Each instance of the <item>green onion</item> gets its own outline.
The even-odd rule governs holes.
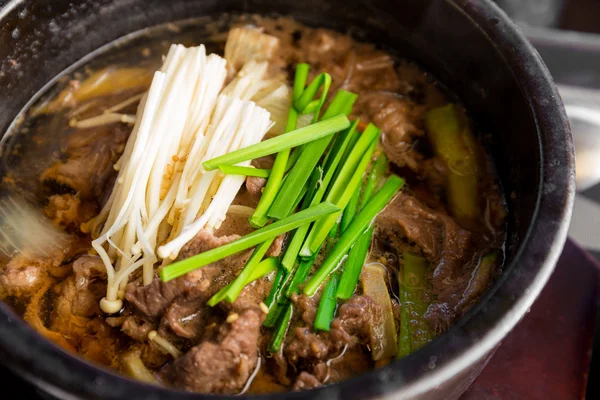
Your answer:
[[[273,237],[257,246],[243,269],[231,284],[231,286],[226,295],[226,299],[231,303],[233,303],[246,284],[252,274],[254,269],[257,267],[276,238]]]
[[[355,93],[340,89],[336,93],[333,99],[327,108],[324,114],[321,118],[321,121],[325,121],[338,115],[344,115],[349,116],[352,110],[352,108],[358,97]]]
[[[281,314],[285,311],[285,307],[289,302],[285,294],[287,289],[290,285],[296,270],[294,270],[291,272],[286,274],[275,297],[275,302],[273,307],[269,307],[269,312],[267,316],[263,325],[267,327],[274,327],[277,322],[280,318]]]
[[[380,131],[377,127],[370,131],[376,134],[367,137],[375,136],[371,141],[365,152],[354,166],[353,173],[349,181],[344,179],[345,187],[341,190],[335,191],[342,186],[337,183],[341,182],[345,175],[340,174],[331,189],[327,197],[326,201],[333,201],[340,209],[344,209],[359,186],[366,169],[371,160],[372,155],[377,145],[377,139]],[[300,257],[307,257],[313,254],[324,240],[331,227],[335,224],[339,217],[339,212],[321,219],[314,223],[308,236],[300,252]],[[362,136],[355,148],[358,148],[361,143]],[[369,131],[368,127],[363,136]],[[344,171],[346,165],[344,165],[342,171]]]
[[[333,319],[337,303],[335,296],[339,280],[339,276],[337,273],[332,275],[325,288],[321,297],[314,323],[315,330],[328,331],[330,330],[330,326]]]
[[[398,341],[398,357],[403,357],[420,348],[430,340],[432,335],[431,329],[424,317],[428,304],[426,293],[427,285],[427,275],[429,268],[427,260],[423,257],[407,252],[403,254],[404,262],[402,271],[399,275],[400,299],[401,304],[400,317],[400,329]]]
[[[258,158],[298,146],[302,144],[315,141],[332,136],[335,133],[347,128],[351,124],[345,115],[340,114],[331,118],[293,131],[240,149],[206,161],[201,163],[207,171],[213,170],[222,164],[233,164]]]
[[[304,110],[302,110],[301,114],[305,115],[306,114],[314,114],[317,109],[319,108],[320,100],[321,99],[314,99],[316,100],[312,100],[309,104]]]
[[[282,268],[278,268],[277,273],[273,282],[271,290],[265,301],[264,301],[268,308],[271,308],[272,305],[276,303],[276,299],[278,292],[281,288],[281,284],[285,277],[286,273]]]
[[[332,155],[334,151],[336,156],[330,157],[326,160],[325,169],[326,173],[319,188],[313,197],[311,205],[315,205],[321,202],[326,193],[327,190],[335,175],[336,170],[343,157],[345,150],[352,145],[353,139],[359,137],[356,131],[359,121],[355,119],[349,129],[341,134],[338,138],[340,142],[338,147],[334,142],[334,146],[332,149]]]
[[[282,291],[283,291],[284,281],[286,279],[286,275],[285,271],[281,268],[279,268],[275,277],[271,290],[268,295],[264,302],[267,306],[269,308],[269,312],[263,324],[266,327],[270,328],[274,327],[276,323],[279,316],[280,312],[278,301]]]
[[[269,257],[258,264],[252,271],[252,272],[243,285],[245,286],[265,276],[276,269],[280,261],[275,257]],[[231,282],[212,297],[207,303],[209,306],[213,307],[222,301],[226,298],[228,292],[232,286],[233,282]]]
[[[299,286],[304,283],[310,272],[319,252],[318,250],[313,256],[303,260],[299,263],[298,267],[294,273],[292,280],[285,292],[285,297],[289,297],[295,293],[299,293]],[[334,248],[338,233],[338,225],[336,224],[329,232],[327,243],[325,250],[325,254],[328,254]]]
[[[286,149],[278,153],[272,168],[271,173],[255,211],[249,220],[252,227],[257,228],[263,227],[268,221],[267,213],[271,206],[278,192],[282,185],[282,180],[286,170],[290,153],[290,149]],[[309,64],[297,64],[292,97],[292,100],[299,98],[303,91],[306,83],[309,71]],[[298,113],[292,106],[288,115],[288,119],[286,127],[286,133],[295,130],[297,126]]]
[[[285,172],[288,172],[295,165],[299,158],[305,146],[306,145],[302,145],[297,147],[296,147],[288,158],[288,160],[285,168]]]
[[[288,287],[285,291],[285,297],[289,297],[295,293],[299,293],[299,288],[302,283],[304,283],[309,274],[316,259],[316,256],[301,261],[299,264],[297,269],[293,275],[293,279]]]
[[[255,231],[239,239],[227,244],[172,264],[162,269],[160,273],[161,279],[165,282],[176,278],[194,270],[239,252],[257,245],[267,240],[311,222],[330,214],[340,210],[329,202],[325,202],[313,207],[299,212]]]
[[[360,197],[361,191],[361,185],[358,186],[352,195],[348,204],[344,210],[342,216],[340,227],[341,231],[345,231],[355,216],[358,210],[358,205]]]
[[[453,104],[431,109],[425,116],[425,123],[429,139],[438,158],[444,161],[448,170],[446,195],[451,213],[462,225],[476,228],[479,224],[479,217],[480,209],[478,205],[479,193],[480,147],[471,129],[469,122],[461,108]]]
[[[270,353],[277,353],[280,349],[284,339],[288,331],[291,321],[294,309],[292,303],[288,304],[279,321],[278,322],[278,327],[275,331],[271,342],[268,348]]]
[[[347,131],[341,133],[334,143],[325,162],[327,171],[326,176],[319,180],[320,185],[311,185],[310,188],[318,187],[314,195],[311,193],[306,197],[311,199],[310,207],[320,203],[330,183],[338,165],[342,159],[342,155],[347,147],[351,142],[354,136],[359,121],[355,120]],[[298,228],[288,246],[286,252],[282,261],[282,265],[289,271],[294,264],[298,256],[299,252],[311,225],[307,225]]]
[[[317,118],[321,107],[324,102],[331,84],[331,76],[326,73],[321,73],[308,85],[300,97],[293,101],[293,106],[300,114],[315,113],[316,116],[313,120]],[[322,92],[317,107],[310,107],[316,109],[307,110],[307,108],[313,101],[313,99],[322,87]]]
[[[337,299],[348,300],[354,293],[363,267],[369,250],[373,234],[373,229],[371,226],[362,234],[350,250],[348,257],[345,263],[344,269],[336,294]]]
[[[321,157],[327,148],[331,140],[330,135],[318,140],[314,140],[303,149],[298,160],[289,173],[289,177],[286,182],[281,188],[272,206],[267,215],[276,219],[280,219],[289,213],[291,202],[297,195],[298,190],[306,183]],[[308,126],[308,128],[339,118],[342,116],[347,119],[344,114],[340,113],[350,110],[357,97],[354,93],[339,90],[324,114],[321,122]],[[340,131],[348,127],[349,125],[337,130]],[[293,133],[283,135],[287,137]]]
[[[297,229],[294,233],[292,238],[287,245],[285,253],[282,259],[282,265],[285,270],[289,272],[293,267],[296,261],[298,253],[306,236],[306,234],[310,225],[308,224]],[[312,175],[308,184],[311,190],[306,195],[301,209],[307,208],[311,206],[311,200],[322,181],[322,175],[323,171],[321,167],[319,167],[314,170]]]
[[[377,159],[375,163],[371,169],[368,179],[366,183],[361,203],[363,205],[367,202],[374,191],[377,190],[380,183],[387,172],[388,162],[387,156],[383,152]]]
[[[222,171],[224,174],[233,175],[251,176],[254,177],[268,178],[270,174],[271,170],[267,169],[262,169],[250,167],[223,164],[218,166],[218,169]]]
[[[398,192],[404,183],[404,180],[394,175],[392,175],[378,192],[371,198],[342,235],[334,248],[329,254],[315,275],[313,276],[304,289],[304,293],[310,296],[314,295],[321,284],[340,263],[350,248],[358,238],[368,227],[376,216]]]

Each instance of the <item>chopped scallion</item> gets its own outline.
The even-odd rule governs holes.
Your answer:
[[[280,349],[284,339],[288,331],[291,321],[293,315],[294,307],[290,302],[286,307],[278,322],[278,326],[273,335],[273,337],[268,349],[270,353],[277,353]]]
[[[314,295],[321,284],[340,263],[351,247],[367,228],[375,217],[388,203],[398,192],[404,183],[404,180],[394,175],[392,175],[383,186],[367,203],[340,238],[333,250],[328,255],[316,274],[313,276],[304,289],[304,293],[310,296]]]
[[[344,209],[348,204],[350,199],[361,183],[363,175],[371,160],[372,155],[377,145],[377,140],[379,133],[379,128],[374,128],[373,132],[375,132],[366,150],[355,165],[349,180],[345,180],[344,192],[340,190],[336,191],[341,185],[339,185],[344,175],[340,174],[337,179],[327,197],[327,201],[333,201],[340,209]],[[300,253],[301,257],[309,257],[316,251],[324,240],[331,227],[335,224],[339,217],[339,212],[316,221],[313,225]],[[361,138],[355,148],[360,144]],[[367,129],[363,135],[367,134]]]
[[[348,257],[345,263],[344,270],[336,294],[337,299],[347,300],[354,294],[361,272],[368,254],[373,234],[373,229],[371,226],[362,234],[350,250]]]
[[[281,263],[284,269],[289,272],[293,267],[296,262],[298,254],[310,226],[309,224],[308,224],[297,229],[293,234],[292,238],[288,243],[286,250]],[[319,167],[314,170],[311,178],[308,184],[310,190],[305,197],[302,207],[304,209],[311,206],[311,201],[317,189],[320,185],[322,181],[322,176],[323,170]]]
[[[294,108],[301,114],[312,113],[321,108],[331,84],[331,76],[326,73],[321,73],[308,85],[300,97],[293,102]],[[322,89],[322,94],[319,101],[320,105],[310,107],[314,110],[307,110],[307,107],[311,104],[319,89]]]
[[[175,263],[163,268],[160,273],[161,279],[165,282],[176,278],[194,270],[239,252],[257,245],[267,240],[340,210],[330,203],[325,202],[318,205],[299,212],[274,223],[259,229],[239,239],[227,244]]]
[[[369,174],[369,176],[364,188],[363,196],[361,201],[361,205],[364,205],[369,199],[374,191],[377,190],[380,184],[384,177],[388,167],[388,160],[386,155],[383,152],[377,159],[374,164]]]
[[[282,184],[283,177],[286,171],[291,149],[287,149],[279,152],[277,155],[268,180],[254,214],[249,220],[250,224],[255,228],[263,227],[267,223],[268,219],[267,213],[271,206]],[[309,64],[297,64],[293,90],[292,100],[299,98],[303,91],[306,83],[309,71]],[[293,106],[289,110],[286,132],[294,131],[297,127],[298,113]]]
[[[226,298],[229,302],[233,303],[246,284],[247,284],[252,274],[254,269],[258,266],[275,239],[276,238],[270,238],[256,247],[247,263],[240,273],[231,284],[231,285],[226,294]]]
[[[289,177],[285,184],[280,190],[272,206],[267,215],[274,218],[278,219],[282,218],[289,213],[292,199],[296,198],[298,191],[307,181],[331,141],[330,135],[318,140],[314,140],[303,149],[298,160],[289,173]],[[353,93],[340,90],[336,94],[330,105],[324,114],[321,122],[308,126],[307,128],[318,125],[331,120],[336,119],[345,115],[338,112],[350,110],[357,96]],[[293,133],[283,135],[287,137]],[[338,131],[349,127],[347,126]]]
[[[352,195],[348,204],[344,210],[342,215],[342,219],[340,225],[341,232],[345,231],[355,216],[358,210],[358,206],[360,198],[361,191],[362,189],[360,184],[358,186]]]
[[[326,285],[320,300],[314,323],[314,330],[329,331],[331,323],[333,319],[337,303],[336,296],[336,292],[339,280],[339,275],[335,272],[331,277]]]
[[[222,171],[224,174],[233,175],[238,175],[255,177],[268,178],[270,174],[271,170],[267,169],[262,169],[250,167],[223,164],[218,166],[218,169]]]
[[[340,114],[331,118],[293,131],[264,141],[223,155],[201,163],[207,171],[213,170],[222,164],[235,164],[272,154],[310,142],[329,137],[335,133],[347,128],[351,124],[345,115]]]

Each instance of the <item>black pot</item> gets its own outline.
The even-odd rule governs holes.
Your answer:
[[[286,394],[291,398],[360,398],[392,396],[399,398],[456,399],[475,378],[500,342],[528,310],[551,274],[565,241],[574,193],[574,157],[569,127],[560,98],[549,74],[537,53],[502,12],[488,0],[406,0],[393,2],[384,0],[309,0],[290,2],[271,0],[171,0],[95,0],[74,2],[66,0],[16,0],[8,2],[0,12],[0,131],[4,132],[29,99],[53,77],[91,51],[130,32],[161,23],[202,15],[216,15],[225,12],[279,13],[294,16],[305,23],[364,33],[366,39],[415,60],[441,80],[464,101],[483,131],[491,133],[490,148],[506,194],[510,211],[506,266],[503,275],[475,307],[445,334],[410,356],[342,383],[307,392]],[[76,358],[41,337],[4,305],[0,305],[0,342],[1,362],[44,390],[63,398],[145,399],[198,398],[204,396],[176,392],[136,382]]]

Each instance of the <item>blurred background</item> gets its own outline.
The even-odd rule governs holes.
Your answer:
[[[600,0],[495,0],[498,4],[519,24],[540,53],[558,85],[571,121],[576,150],[577,168],[577,187],[578,191],[570,233],[571,238],[600,260]]]

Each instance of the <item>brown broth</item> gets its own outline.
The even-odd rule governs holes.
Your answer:
[[[75,130],[68,125],[71,119],[95,115],[136,93],[146,90],[146,86],[142,85],[93,100],[76,102],[53,113],[40,112],[68,87],[107,67],[119,69],[133,67],[151,71],[156,70],[171,43],[190,45],[206,44],[209,52],[222,53],[231,16],[215,21],[203,19],[162,26],[131,35],[104,48],[74,66],[43,91],[15,122],[2,144],[2,190],[25,192],[42,207],[46,207],[51,194],[75,193],[74,188],[59,182],[41,184],[40,178],[47,168],[68,158]],[[376,49],[371,45],[355,42],[349,37],[342,38],[328,31],[305,27],[287,18],[267,18],[246,16],[234,19],[234,24],[252,23],[264,28],[266,32],[280,38],[283,47],[273,63],[293,75],[293,65],[298,62],[312,62],[311,77],[322,71],[328,71],[333,77],[332,91],[341,88],[358,93],[360,97],[351,116],[369,122],[377,117],[371,108],[399,99],[409,105],[408,113],[421,115],[424,111],[456,100],[429,75],[410,62]],[[482,164],[485,173],[481,176],[482,203],[487,197],[488,203],[483,205],[491,228],[474,235],[472,260],[461,268],[460,273],[444,288],[429,287],[432,302],[448,294],[464,292],[480,257],[492,249],[501,249],[504,241],[504,203],[491,162],[486,159]],[[41,333],[62,344],[66,343],[85,358],[119,369],[119,356],[138,344],[116,328],[108,328],[102,315],[95,315],[83,320],[74,317],[66,320],[70,324],[84,324],[86,333],[82,335],[80,326],[71,333],[68,329],[50,334],[41,328]],[[402,251],[421,252],[420,248],[405,238],[391,239],[377,228],[368,261],[381,263],[388,271],[388,287],[394,301],[395,312],[400,308],[398,276],[403,264]],[[428,177],[415,172],[408,163],[394,167],[390,170],[406,178],[407,184],[405,191],[437,211],[444,213],[446,200],[443,194],[432,189]],[[270,330],[264,329],[261,368],[249,389],[250,394],[290,390],[292,381],[282,384],[274,374],[274,359],[266,356],[266,341],[270,336]],[[47,275],[41,290],[48,290],[40,304],[40,314],[46,328],[50,328],[52,316],[57,310],[52,309],[50,299],[57,295],[55,289],[73,275],[61,277]],[[375,366],[366,346],[351,349],[338,376],[354,374]],[[432,148],[424,135],[414,140],[412,146],[419,163],[433,159]],[[88,216],[97,212],[112,184],[110,176],[104,184],[104,193],[80,199],[89,208]],[[27,315],[29,296],[4,295],[0,289],[0,295],[21,315]],[[130,127],[123,123],[100,128],[95,134],[102,138],[113,138],[120,129],[125,136]],[[221,234],[244,231],[244,222],[232,217],[230,225],[221,226]],[[238,204],[254,206],[256,200],[244,198],[243,193],[237,199]],[[74,223],[68,230],[88,241]],[[303,326],[301,318],[296,314],[291,327]],[[423,122],[415,117],[415,130],[423,130]],[[105,347],[105,353],[101,355],[90,341]],[[302,45],[302,40],[314,40],[314,47]],[[337,38],[335,44],[327,44],[330,37]],[[322,260],[321,255],[313,268],[317,268]],[[493,277],[501,271],[499,262]],[[126,112],[135,113],[134,104]],[[67,259],[63,263],[68,266],[73,260]],[[55,338],[62,334],[62,341]]]

